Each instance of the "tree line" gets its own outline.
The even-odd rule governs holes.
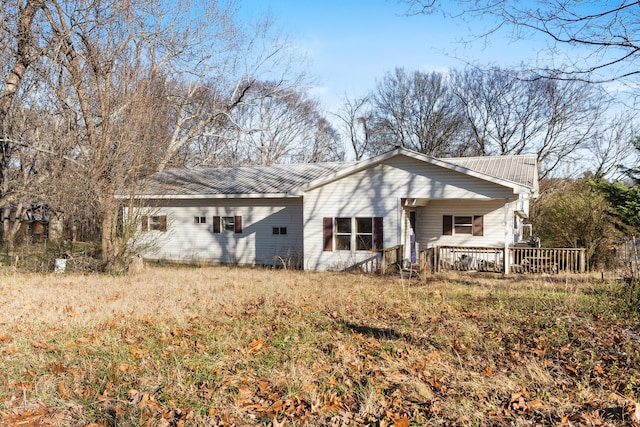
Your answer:
[[[338,161],[375,155],[399,145],[436,157],[537,153],[542,178],[564,173],[564,168],[588,157],[588,167],[596,177],[606,176],[634,151],[628,142],[635,137],[635,117],[630,113],[608,114],[614,104],[601,87],[574,79],[560,79],[519,69],[469,67],[448,72],[428,72],[398,68],[385,74],[367,95],[345,99],[339,111],[328,113],[307,93],[308,79],[286,42],[266,21],[248,27],[237,22],[234,2],[170,3],[159,0],[3,0],[0,15],[0,200],[3,243],[10,249],[16,238],[24,214],[38,205],[82,230],[81,238],[100,240],[102,263],[116,269],[127,247],[118,216],[122,209],[114,194],[131,192],[144,178],[167,167],[266,165],[275,163]]]

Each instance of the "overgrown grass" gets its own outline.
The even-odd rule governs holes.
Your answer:
[[[149,268],[137,276],[15,274],[8,270],[0,275],[0,424],[35,423],[76,426],[173,425],[481,425],[634,424],[640,396],[640,329],[631,288],[621,283],[592,281],[577,277],[436,276],[425,283],[360,275],[216,267],[200,268]]]

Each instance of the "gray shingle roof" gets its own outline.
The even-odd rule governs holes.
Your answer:
[[[313,180],[333,173],[345,167],[345,163],[312,163],[308,164],[294,164],[263,166],[244,166],[224,168],[167,169],[152,176],[141,190],[139,194],[152,195],[220,195],[243,194],[277,194],[289,192]]]

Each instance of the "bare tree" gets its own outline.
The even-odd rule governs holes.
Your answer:
[[[24,217],[32,208],[46,203],[42,190],[44,181],[49,177],[49,170],[50,163],[48,153],[44,152],[50,141],[48,133],[51,128],[51,124],[47,122],[48,116],[36,106],[29,108],[24,107],[25,101],[19,96],[13,101],[22,108],[12,107],[4,118],[4,126],[5,134],[10,137],[4,137],[2,178],[0,190],[2,196],[0,200],[2,224],[2,234],[3,240],[9,251],[13,248],[16,236],[21,227]]]
[[[631,142],[637,137],[636,116],[635,112],[626,112],[611,119],[606,125],[602,127],[585,148],[586,152],[584,158],[592,159],[593,164],[591,169],[593,177],[596,181],[615,175],[621,174],[620,167],[622,165],[632,166],[638,164],[638,154]]]
[[[458,135],[462,128],[463,118],[458,107],[456,98],[451,88],[449,79],[441,73],[425,73],[417,71],[409,73],[398,67],[393,73],[388,73],[378,84],[372,97],[373,108],[372,113],[372,122],[369,127],[372,149],[377,152],[385,151],[398,145],[432,156],[444,156],[456,153],[457,148],[455,144]]]
[[[298,161],[303,163],[310,162],[314,163],[319,162],[332,162],[345,160],[345,153],[339,133],[333,127],[327,119],[316,113],[313,118],[315,131],[313,132],[312,145],[306,144],[300,147]]]
[[[41,50],[36,39],[36,17],[42,8],[44,0],[25,0],[14,2],[3,1],[0,16],[1,21],[0,32],[3,41],[0,45],[0,52],[2,56],[3,67],[3,74],[0,80],[0,123],[3,123],[5,118],[18,91],[27,70],[37,58]]]
[[[471,68],[455,73],[453,86],[463,108],[469,141],[473,142],[467,152],[478,155],[536,153],[540,164],[540,176],[544,177],[580,148],[586,146],[596,134],[607,104],[605,95],[595,86],[575,81],[559,81],[554,79],[530,78],[529,74],[518,71],[495,68],[484,70]]]
[[[410,14],[424,14],[442,11],[454,19],[495,24],[491,27],[483,29],[473,37],[489,37],[505,28],[510,29],[512,37],[518,39],[541,33],[549,42],[544,50],[554,58],[555,66],[542,65],[535,68],[537,75],[559,79],[598,82],[634,79],[640,72],[640,34],[638,28],[640,10],[636,1],[622,0],[607,2],[595,0],[576,1],[572,0],[546,0],[534,2],[482,0],[459,0],[455,2],[463,8],[462,14],[457,7],[454,12],[449,13],[452,4],[426,0],[402,0],[409,5]]]
[[[476,68],[468,68],[463,71],[453,73],[453,87],[463,109],[468,134],[467,139],[473,142],[469,150],[472,154],[484,156],[494,154],[519,154],[524,148],[528,135],[521,132],[532,132],[536,113],[526,108],[536,101],[530,98],[537,93],[525,90],[525,85],[511,75],[510,71],[495,68],[487,71]]]
[[[243,127],[246,131],[244,137],[249,149],[249,157],[252,164],[266,165],[285,162],[291,159],[295,154],[296,147],[303,145],[304,141],[310,141],[313,130],[313,113],[317,107],[313,102],[305,98],[303,94],[294,90],[274,91],[272,82],[261,82],[252,94],[251,101],[242,110],[238,110],[239,120],[244,122]]]
[[[339,120],[343,133],[346,134],[351,146],[355,160],[359,160],[370,150],[370,132],[369,125],[372,121],[371,105],[369,96],[365,96],[360,98],[353,98],[345,97],[341,109],[336,115]]]
[[[246,92],[242,103],[226,116],[227,120],[220,120],[200,139],[185,147],[192,156],[187,163],[192,164],[196,158],[210,158],[209,165],[236,165],[240,164],[267,165],[277,163],[320,161],[335,160],[344,156],[337,133],[319,111],[319,103],[310,98],[301,90],[285,88],[273,81],[256,81]]]
[[[42,12],[43,0],[26,0],[13,2],[3,1],[0,10],[0,163],[0,218],[2,222],[2,239],[11,246],[25,210],[29,208],[27,189],[35,190],[32,184],[37,166],[38,152],[31,149],[25,138],[33,138],[34,134],[29,132],[29,122],[39,117],[33,108],[26,107],[24,103],[25,97],[20,91],[25,79],[29,80],[29,74],[34,63],[38,61],[42,48],[37,35],[40,30],[38,19]],[[41,174],[38,179],[42,179],[45,174]]]
[[[234,3],[213,2],[206,6],[157,1],[83,0],[44,0],[24,4],[38,8],[29,22],[37,22],[37,37],[21,41],[22,34],[16,30],[12,36],[16,46],[26,45],[24,58],[38,50],[40,63],[37,69],[38,87],[27,87],[22,79],[4,81],[2,101],[14,97],[14,93],[34,91],[36,98],[54,99],[55,103],[48,113],[52,123],[66,124],[66,132],[59,140],[66,144],[38,150],[62,161],[56,164],[51,176],[63,179],[74,195],[67,199],[82,200],[100,221],[102,254],[105,264],[115,266],[126,247],[116,235],[118,205],[114,198],[115,193],[125,191],[147,174],[165,167],[180,149],[204,134],[222,118],[228,118],[232,110],[240,105],[261,71],[288,72],[283,44],[271,44],[266,37],[269,25],[256,26],[256,33],[244,32],[233,20]],[[22,66],[19,49],[15,50],[15,64]],[[9,76],[22,74],[21,67]],[[293,83],[281,78],[280,84]],[[22,12],[25,7],[21,4],[17,10]],[[29,148],[40,147],[30,143]]]
[[[534,90],[540,90],[546,100],[539,119],[543,125],[541,134],[533,139],[533,147],[540,163],[540,178],[544,178],[551,173],[564,161],[579,153],[578,149],[590,143],[604,122],[604,115],[608,107],[610,99],[600,87],[579,81],[565,81],[553,79],[533,80]]]

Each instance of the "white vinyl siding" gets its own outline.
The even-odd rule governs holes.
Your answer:
[[[458,172],[432,165],[404,156],[399,156],[372,167],[311,190],[304,194],[304,212],[305,236],[304,241],[305,269],[340,269],[360,263],[365,263],[375,257],[374,253],[356,251],[354,247],[349,251],[323,251],[323,218],[362,217],[384,217],[384,247],[388,248],[403,243],[404,218],[401,200],[407,198],[429,199],[428,205],[418,208],[418,240],[422,249],[432,244],[459,244],[499,246],[504,244],[504,198],[517,199],[512,189]],[[442,215],[484,215],[484,236],[449,236],[445,240],[442,235]],[[457,199],[452,201],[440,200],[450,198]],[[438,213],[437,221],[432,209]],[[438,203],[450,203],[441,207]],[[428,220],[428,225],[420,222]]]
[[[432,200],[424,207],[417,208],[417,240],[422,247],[443,246],[480,246],[503,247],[505,235],[505,222],[504,200]],[[476,236],[454,232],[451,236],[443,234],[443,218],[447,215],[472,217],[474,216],[483,215],[483,236]],[[513,218],[513,211],[510,207],[509,218]],[[509,219],[509,230],[513,220]]]
[[[144,257],[150,259],[185,261],[204,261],[218,263],[233,263],[255,265],[272,265],[290,257],[302,258],[302,200],[297,198],[289,199],[218,199],[196,200],[175,200],[155,203],[154,210],[168,217],[168,231],[144,251]],[[227,219],[220,225],[231,227],[229,220],[238,217],[242,218],[242,233],[227,232],[214,233],[214,216]],[[194,217],[206,217],[206,223],[194,223]],[[274,236],[273,231],[274,227],[287,232]]]

